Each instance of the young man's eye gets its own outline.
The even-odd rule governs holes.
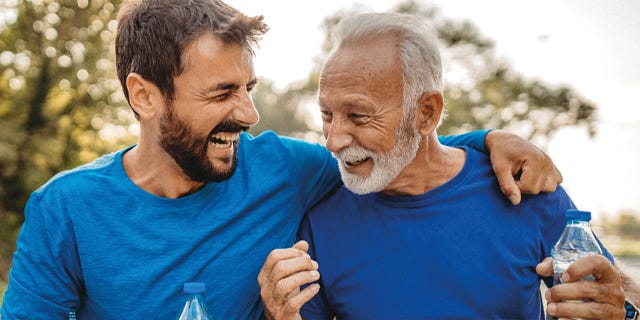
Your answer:
[[[246,88],[247,92],[252,92],[255,88],[257,86],[258,82],[257,80],[253,80],[246,84]]]
[[[214,97],[214,100],[223,100],[229,97],[232,93],[231,91],[227,91]]]

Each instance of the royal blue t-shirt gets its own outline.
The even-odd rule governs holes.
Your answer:
[[[102,157],[89,164],[57,175],[32,194],[25,209],[25,222],[19,235],[8,287],[1,310],[2,320],[23,319],[66,319],[69,311],[77,310],[78,319],[172,319],[177,317],[185,300],[182,290],[184,282],[201,281],[207,285],[206,301],[211,313],[218,319],[256,319],[262,315],[257,275],[271,249],[291,246],[303,213],[339,184],[340,180],[336,162],[324,147],[268,132],[255,137],[242,133],[239,144],[237,170],[230,179],[217,183],[207,183],[200,191],[178,199],[163,198],[150,194],[136,186],[127,176],[122,165],[122,156],[129,148]],[[465,143],[483,150],[486,131],[477,131],[470,134],[446,139],[450,144]]]
[[[344,187],[312,209],[304,219],[298,237],[310,241],[309,253],[319,264],[321,291],[303,307],[301,314],[306,319],[403,319],[544,319],[539,288],[541,279],[535,272],[535,266],[550,254],[550,250],[565,226],[565,210],[575,207],[561,186],[555,192],[523,197],[521,204],[514,206],[501,193],[487,156],[465,147],[466,160],[462,170],[452,180],[420,196],[389,196],[379,193],[357,196]]]

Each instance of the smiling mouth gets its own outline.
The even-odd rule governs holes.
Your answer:
[[[233,133],[221,132],[214,134],[209,137],[209,143],[216,149],[226,149],[231,147],[238,142],[239,137],[240,133],[239,132]]]
[[[367,157],[362,159],[354,161],[344,161],[343,159],[344,164],[348,167],[351,167],[360,165],[366,162],[372,158]]]

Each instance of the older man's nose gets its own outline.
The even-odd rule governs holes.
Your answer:
[[[337,123],[332,123],[329,127],[326,138],[327,140],[326,145],[327,149],[333,152],[337,152],[345,148],[350,146],[353,142],[353,136],[348,132],[348,128],[341,124]]]

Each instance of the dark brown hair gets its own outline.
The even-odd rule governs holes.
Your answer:
[[[252,52],[259,39],[269,28],[263,21],[263,16],[249,17],[219,0],[131,0],[123,3],[118,14],[118,27],[115,44],[117,72],[125,97],[129,102],[129,95],[126,85],[126,79],[129,73],[135,72],[156,85],[170,102],[174,94],[174,78],[182,73],[181,56],[184,48],[194,39],[207,32],[212,33],[225,43],[239,44]]]

